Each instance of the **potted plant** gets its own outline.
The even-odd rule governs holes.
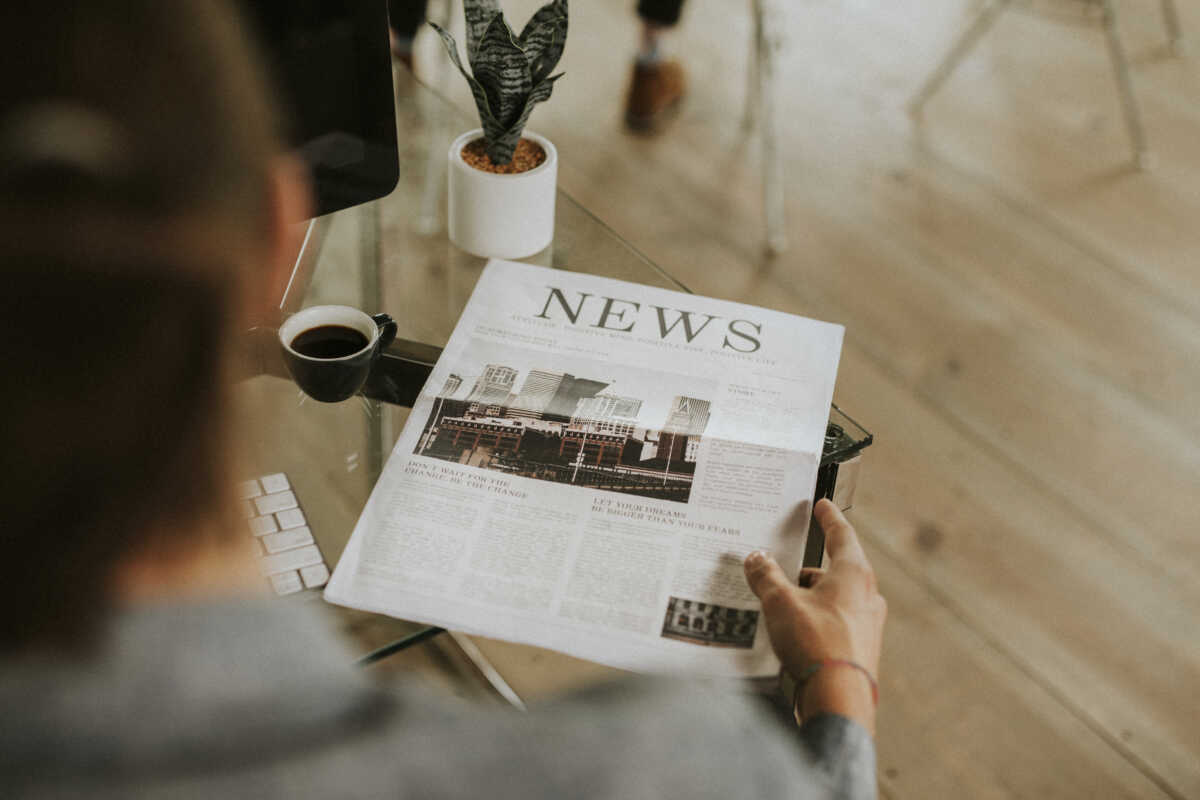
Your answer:
[[[482,126],[456,137],[448,152],[448,223],[450,239],[460,248],[482,257],[523,258],[543,250],[553,239],[558,151],[548,139],[524,128],[534,105],[550,97],[554,83],[562,74],[551,74],[564,49],[568,20],[567,0],[552,0],[534,14],[519,35],[514,35],[495,0],[465,0],[467,51],[471,74],[462,65],[455,40],[447,31],[430,22],[442,39],[451,59],[470,85]]]

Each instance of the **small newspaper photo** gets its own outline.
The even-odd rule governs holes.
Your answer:
[[[783,531],[783,522],[798,509],[810,513],[843,337],[843,327],[761,308],[572,272],[493,260],[488,265],[412,412],[325,591],[329,602],[478,635],[544,647],[627,670],[705,677],[762,677],[778,671],[757,602],[742,576],[742,561],[753,549],[769,550],[789,574],[799,574],[805,536]]]

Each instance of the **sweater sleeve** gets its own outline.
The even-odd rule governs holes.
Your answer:
[[[861,725],[837,714],[823,713],[807,719],[800,728],[799,734],[813,768],[823,773],[824,785],[829,788],[829,800],[873,800],[877,797],[876,758],[873,739]]]

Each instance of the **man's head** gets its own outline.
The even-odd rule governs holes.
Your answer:
[[[173,539],[172,531],[194,530],[193,521],[222,509],[226,485],[227,367],[231,331],[270,269],[285,258],[286,216],[299,213],[305,201],[301,184],[284,169],[265,85],[236,18],[225,3],[208,0],[59,0],[53,3],[9,3],[0,14],[0,181],[0,365],[5,373],[0,398],[0,545],[9,573],[0,590],[0,647],[10,649],[91,630],[113,601],[112,578],[122,558],[149,550],[168,551],[193,544]]]

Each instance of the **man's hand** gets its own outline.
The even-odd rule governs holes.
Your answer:
[[[825,659],[840,659],[855,662],[877,677],[887,607],[884,599],[878,592],[874,573],[851,526],[834,503],[823,499],[816,504],[815,515],[825,533],[829,562],[827,569],[803,569],[798,585],[792,582],[773,558],[759,551],[748,555],[744,567],[749,586],[760,599],[770,641],[780,660],[793,677],[801,676],[810,665]],[[874,732],[875,709],[870,682],[858,670],[842,666],[822,667],[806,684],[801,709],[804,718],[821,711],[830,711],[855,719]],[[792,516],[788,533],[803,534],[809,520]]]

